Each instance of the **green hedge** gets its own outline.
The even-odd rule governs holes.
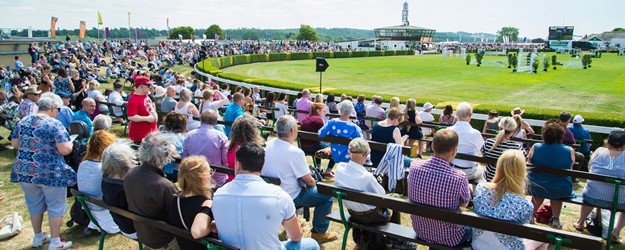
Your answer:
[[[352,51],[351,56],[352,57],[368,57],[369,55],[369,51]]]
[[[313,54],[313,58],[321,57],[326,58],[332,58],[334,57],[333,52],[314,52]]]
[[[289,53],[290,59],[291,60],[302,60],[313,59],[313,54],[309,52],[299,52],[295,53]]]
[[[225,68],[229,67],[233,65],[232,61],[232,57],[228,56],[230,57],[223,57],[219,58],[220,60],[220,68]]]
[[[334,52],[333,54],[334,58],[348,58],[352,57],[351,53],[353,52],[349,51],[342,51],[340,52]]]
[[[373,57],[376,56],[383,56],[385,55],[385,51],[379,50],[375,50],[377,51],[369,51],[369,56]]]
[[[253,54],[249,55],[251,64],[252,63],[263,62],[267,62],[269,61],[269,57],[268,54]]]
[[[395,50],[388,50],[384,51],[384,56],[393,56],[397,55]]]
[[[287,59],[287,54],[285,53],[276,53],[274,54],[269,54],[268,60],[271,62],[276,61],[286,61]]]
[[[246,54],[242,55],[238,55],[232,56],[232,60],[234,66],[235,65],[247,64],[251,63],[250,59],[250,55]]]

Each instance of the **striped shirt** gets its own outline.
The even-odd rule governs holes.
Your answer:
[[[521,150],[524,156],[527,156],[527,153],[523,147],[523,146],[513,141],[507,140],[509,141],[502,141],[496,148],[492,149],[495,142],[495,138],[488,138],[485,142],[481,149],[482,154],[486,157],[490,158],[497,159],[502,155],[504,151],[509,150]],[[486,180],[490,182],[493,178],[495,174],[496,170],[496,165],[488,164],[485,172]]]
[[[408,187],[409,191],[408,196],[411,202],[422,204],[435,207],[453,210],[458,210],[461,205],[467,205],[471,198],[467,179],[464,173],[451,167],[449,162],[437,157],[433,157],[426,161],[420,160],[416,160],[412,162],[408,179]],[[415,232],[418,237],[428,242],[449,246],[454,246],[460,244],[465,232],[465,226],[431,219],[415,215],[411,215],[412,225]]]
[[[598,174],[620,178],[625,178],[625,152],[621,152],[617,157],[609,157],[607,148],[600,148],[593,159],[590,162],[590,172],[594,174]],[[611,202],[614,200],[614,190],[615,192],[614,184],[592,180],[588,180],[587,184],[583,191],[584,195],[588,196],[595,199]],[[625,204],[625,187],[620,186],[619,204]]]

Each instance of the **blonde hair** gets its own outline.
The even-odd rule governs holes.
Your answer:
[[[392,97],[390,101],[389,106],[387,110],[387,116],[391,109],[396,109],[397,111],[397,116],[398,120],[400,123],[403,122],[404,118],[402,113],[400,113],[400,99],[397,97]]]
[[[522,130],[523,121],[520,115],[513,115],[512,117],[514,120],[517,126],[517,127],[514,132],[515,134]]]
[[[526,163],[525,158],[521,151],[517,150],[505,150],[498,160],[495,175],[491,183],[486,184],[487,188],[495,190],[495,197],[497,198],[492,205],[497,205],[499,201],[501,201],[506,193],[510,193],[524,196],[526,189],[526,181],[527,177],[526,172]]]
[[[500,131],[498,133],[495,138],[495,142],[491,148],[488,150],[491,151],[498,147],[504,139],[505,135],[509,135],[515,132],[517,125],[513,118],[507,117],[505,117],[499,121],[499,127]]]
[[[323,94],[319,93],[320,94],[317,94],[315,98],[314,103],[323,103]]]
[[[179,166],[178,179],[178,185],[181,191],[181,194],[190,194],[201,195],[208,198],[212,198],[212,193],[211,170],[209,164],[204,156],[190,156],[183,159]]]
[[[406,103],[405,110],[404,108],[404,113],[406,113],[411,110],[416,110],[416,100],[411,98],[412,99],[408,99]]]

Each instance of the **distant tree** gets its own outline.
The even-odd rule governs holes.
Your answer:
[[[503,42],[503,37],[506,36],[510,37],[510,41],[513,42],[514,42],[518,41],[519,29],[514,27],[503,27],[498,31],[497,32],[497,41],[499,42]]]
[[[184,40],[185,39],[191,39],[195,32],[193,28],[189,26],[179,26],[181,27],[176,27],[170,30],[170,34],[169,38],[172,39],[177,39],[180,37],[177,35],[181,34]]]
[[[546,41],[544,39],[540,38],[535,38],[537,39],[532,39],[531,42],[534,43],[546,43]]]
[[[619,27],[614,29],[613,28],[612,32],[625,32],[625,28]]]
[[[286,40],[286,37],[283,35],[277,35],[273,37],[272,40]]]
[[[303,24],[300,26],[299,33],[297,36],[297,40],[315,41],[319,41],[320,39],[315,29],[308,25]]]
[[[223,31],[218,24],[214,24],[208,27],[204,33],[206,35],[207,39],[214,39],[216,34],[217,35],[221,38],[219,39],[225,39],[224,34],[223,36]]]
[[[249,30],[242,34],[242,39],[245,40],[257,40],[259,39],[259,35],[257,31],[253,30]]]

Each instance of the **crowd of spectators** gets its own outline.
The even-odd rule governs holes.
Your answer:
[[[387,192],[365,165],[387,166],[394,171],[409,171],[407,182],[409,200],[431,206],[454,210],[474,204],[476,214],[522,223],[533,221],[544,199],[550,199],[553,214],[547,221],[553,228],[560,228],[561,199],[574,197],[572,177],[525,171],[525,163],[570,170],[576,163],[590,162],[584,170],[623,178],[625,131],[612,132],[605,146],[592,153],[589,144],[579,147],[577,154],[570,144],[591,139],[582,117],[563,112],[556,120],[548,120],[540,131],[543,141],[530,147],[513,139],[529,138],[535,131],[521,117],[525,111],[516,107],[509,117],[499,117],[497,112],[491,112],[482,132],[498,134],[493,138],[484,140],[481,132],[471,126],[473,109],[466,101],[457,105],[455,113],[449,104],[438,121],[449,128],[437,130],[422,125],[435,122],[432,103],[425,103],[422,111],[417,110],[415,99],[409,99],[403,111],[396,96],[388,109],[382,108],[383,98],[375,95],[368,104],[364,95],[354,98],[343,94],[338,101],[333,94],[326,99],[305,89],[293,101],[284,93],[262,93],[259,88],[237,87],[192,79],[173,72],[163,64],[197,61],[199,51],[208,49],[208,56],[283,51],[334,51],[342,49],[328,44],[303,42],[262,44],[249,41],[238,41],[228,45],[162,42],[153,48],[144,41],[68,42],[44,45],[45,55],[35,59],[29,68],[16,59],[16,71],[2,67],[3,89],[0,93],[0,113],[7,117],[5,124],[11,128],[10,144],[18,150],[10,181],[21,183],[34,232],[33,246],[38,247],[49,241],[49,249],[71,248],[72,242],[60,240],[60,225],[66,209],[66,187],[77,183],[81,191],[115,206],[189,230],[195,238],[218,237],[226,243],[245,249],[319,249],[319,244],[336,240],[339,234],[330,230],[327,215],[331,213],[333,198],[319,193],[315,187],[318,180],[335,178],[335,185],[380,194]],[[474,249],[528,246],[540,249],[546,245],[500,234],[411,215],[412,226],[420,239],[452,247],[473,240]],[[154,249],[199,249],[203,247],[141,222],[133,222],[91,204],[90,208],[101,226],[109,233],[120,232]],[[62,157],[72,153],[75,144],[68,134],[70,123],[83,120],[89,130],[85,156],[75,172]],[[363,223],[398,222],[399,214],[369,205],[346,202],[349,214]],[[611,202],[611,185],[588,181],[583,196],[585,201],[602,206]],[[300,147],[295,146],[299,129],[324,137],[331,136],[351,139],[349,145],[302,140]],[[304,223],[298,219],[295,210],[300,207],[314,208],[310,238],[303,238],[301,230]],[[109,115],[121,123],[129,122],[128,140],[119,139],[109,132],[112,121]],[[497,163],[483,167],[473,162],[454,159],[457,153],[498,159]],[[355,230],[354,241],[385,242],[384,237]],[[388,152],[402,145],[417,147],[413,159]],[[387,152],[371,151],[365,139],[388,144]],[[321,150],[329,160],[324,171],[322,161],[316,157],[310,168],[305,155],[318,155]],[[114,81],[110,94],[98,91],[101,78]],[[259,129],[273,121],[276,137],[268,139]],[[580,229],[591,208],[583,206],[575,228]],[[394,248],[413,249],[413,244],[391,239]],[[282,180],[280,186],[264,183],[260,174]],[[41,230],[44,212],[49,216],[50,236]],[[281,225],[290,239],[281,243],[275,233]],[[212,168],[234,169],[235,176],[213,172]],[[620,215],[614,236],[625,226],[625,216]],[[420,159],[429,146],[433,156],[427,160]],[[123,93],[125,82],[131,82],[132,94]],[[432,137],[431,145],[422,144],[424,137]],[[531,203],[524,199],[526,193],[532,196]],[[261,224],[257,218],[269,218]],[[104,101],[117,105],[110,108]]]

